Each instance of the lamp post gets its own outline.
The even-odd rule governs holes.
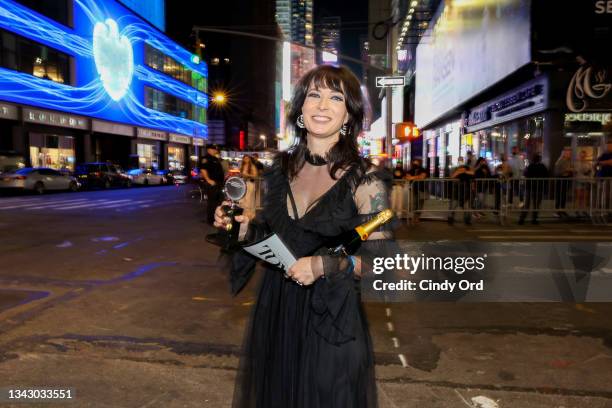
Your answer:
[[[260,139],[262,140],[264,148],[264,151],[267,147],[267,140],[266,135],[262,134],[260,134]]]

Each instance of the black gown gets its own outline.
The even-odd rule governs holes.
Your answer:
[[[258,293],[257,300],[245,339],[244,349],[234,391],[233,408],[371,408],[377,405],[372,344],[360,298],[360,283],[352,273],[352,266],[330,272],[326,264],[325,276],[309,286],[301,286],[286,278],[281,270],[267,266]],[[299,220],[296,211],[287,204],[290,182],[277,166],[265,175],[266,190],[262,219],[253,226],[260,229],[260,236],[269,231],[277,233],[297,258],[325,253],[325,241],[367,220],[370,214],[359,214],[354,195],[359,185],[384,176],[379,171],[360,175],[356,166],[348,170]],[[241,251],[233,256],[232,283],[234,294],[245,284],[254,269],[255,259]]]

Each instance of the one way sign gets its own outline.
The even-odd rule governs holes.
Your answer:
[[[376,77],[376,87],[388,87],[405,86],[405,77],[401,76],[387,76],[385,77]]]

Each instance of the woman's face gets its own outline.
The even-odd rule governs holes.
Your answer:
[[[342,126],[347,122],[349,117],[346,106],[345,98],[342,93],[328,88],[316,88],[312,83],[308,90],[302,107],[302,111],[305,127],[310,135],[317,137],[328,137],[337,134]]]

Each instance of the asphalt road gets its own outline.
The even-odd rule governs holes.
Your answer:
[[[244,329],[254,300],[257,277],[235,299],[228,294],[227,269],[218,263],[217,251],[203,240],[210,228],[203,223],[203,208],[197,201],[186,198],[185,189],[172,186],[0,198],[0,388],[72,388],[74,395],[73,403],[58,402],[59,406],[98,407],[229,407]],[[610,303],[538,303],[372,302],[366,304],[376,355],[380,407],[612,407],[612,324]],[[505,242],[504,250],[517,251],[527,242],[570,241],[598,242],[612,240],[610,227],[546,222],[539,226],[500,228],[493,221],[481,220],[470,227],[426,220],[414,228],[402,228],[397,234],[404,242],[454,240]]]

